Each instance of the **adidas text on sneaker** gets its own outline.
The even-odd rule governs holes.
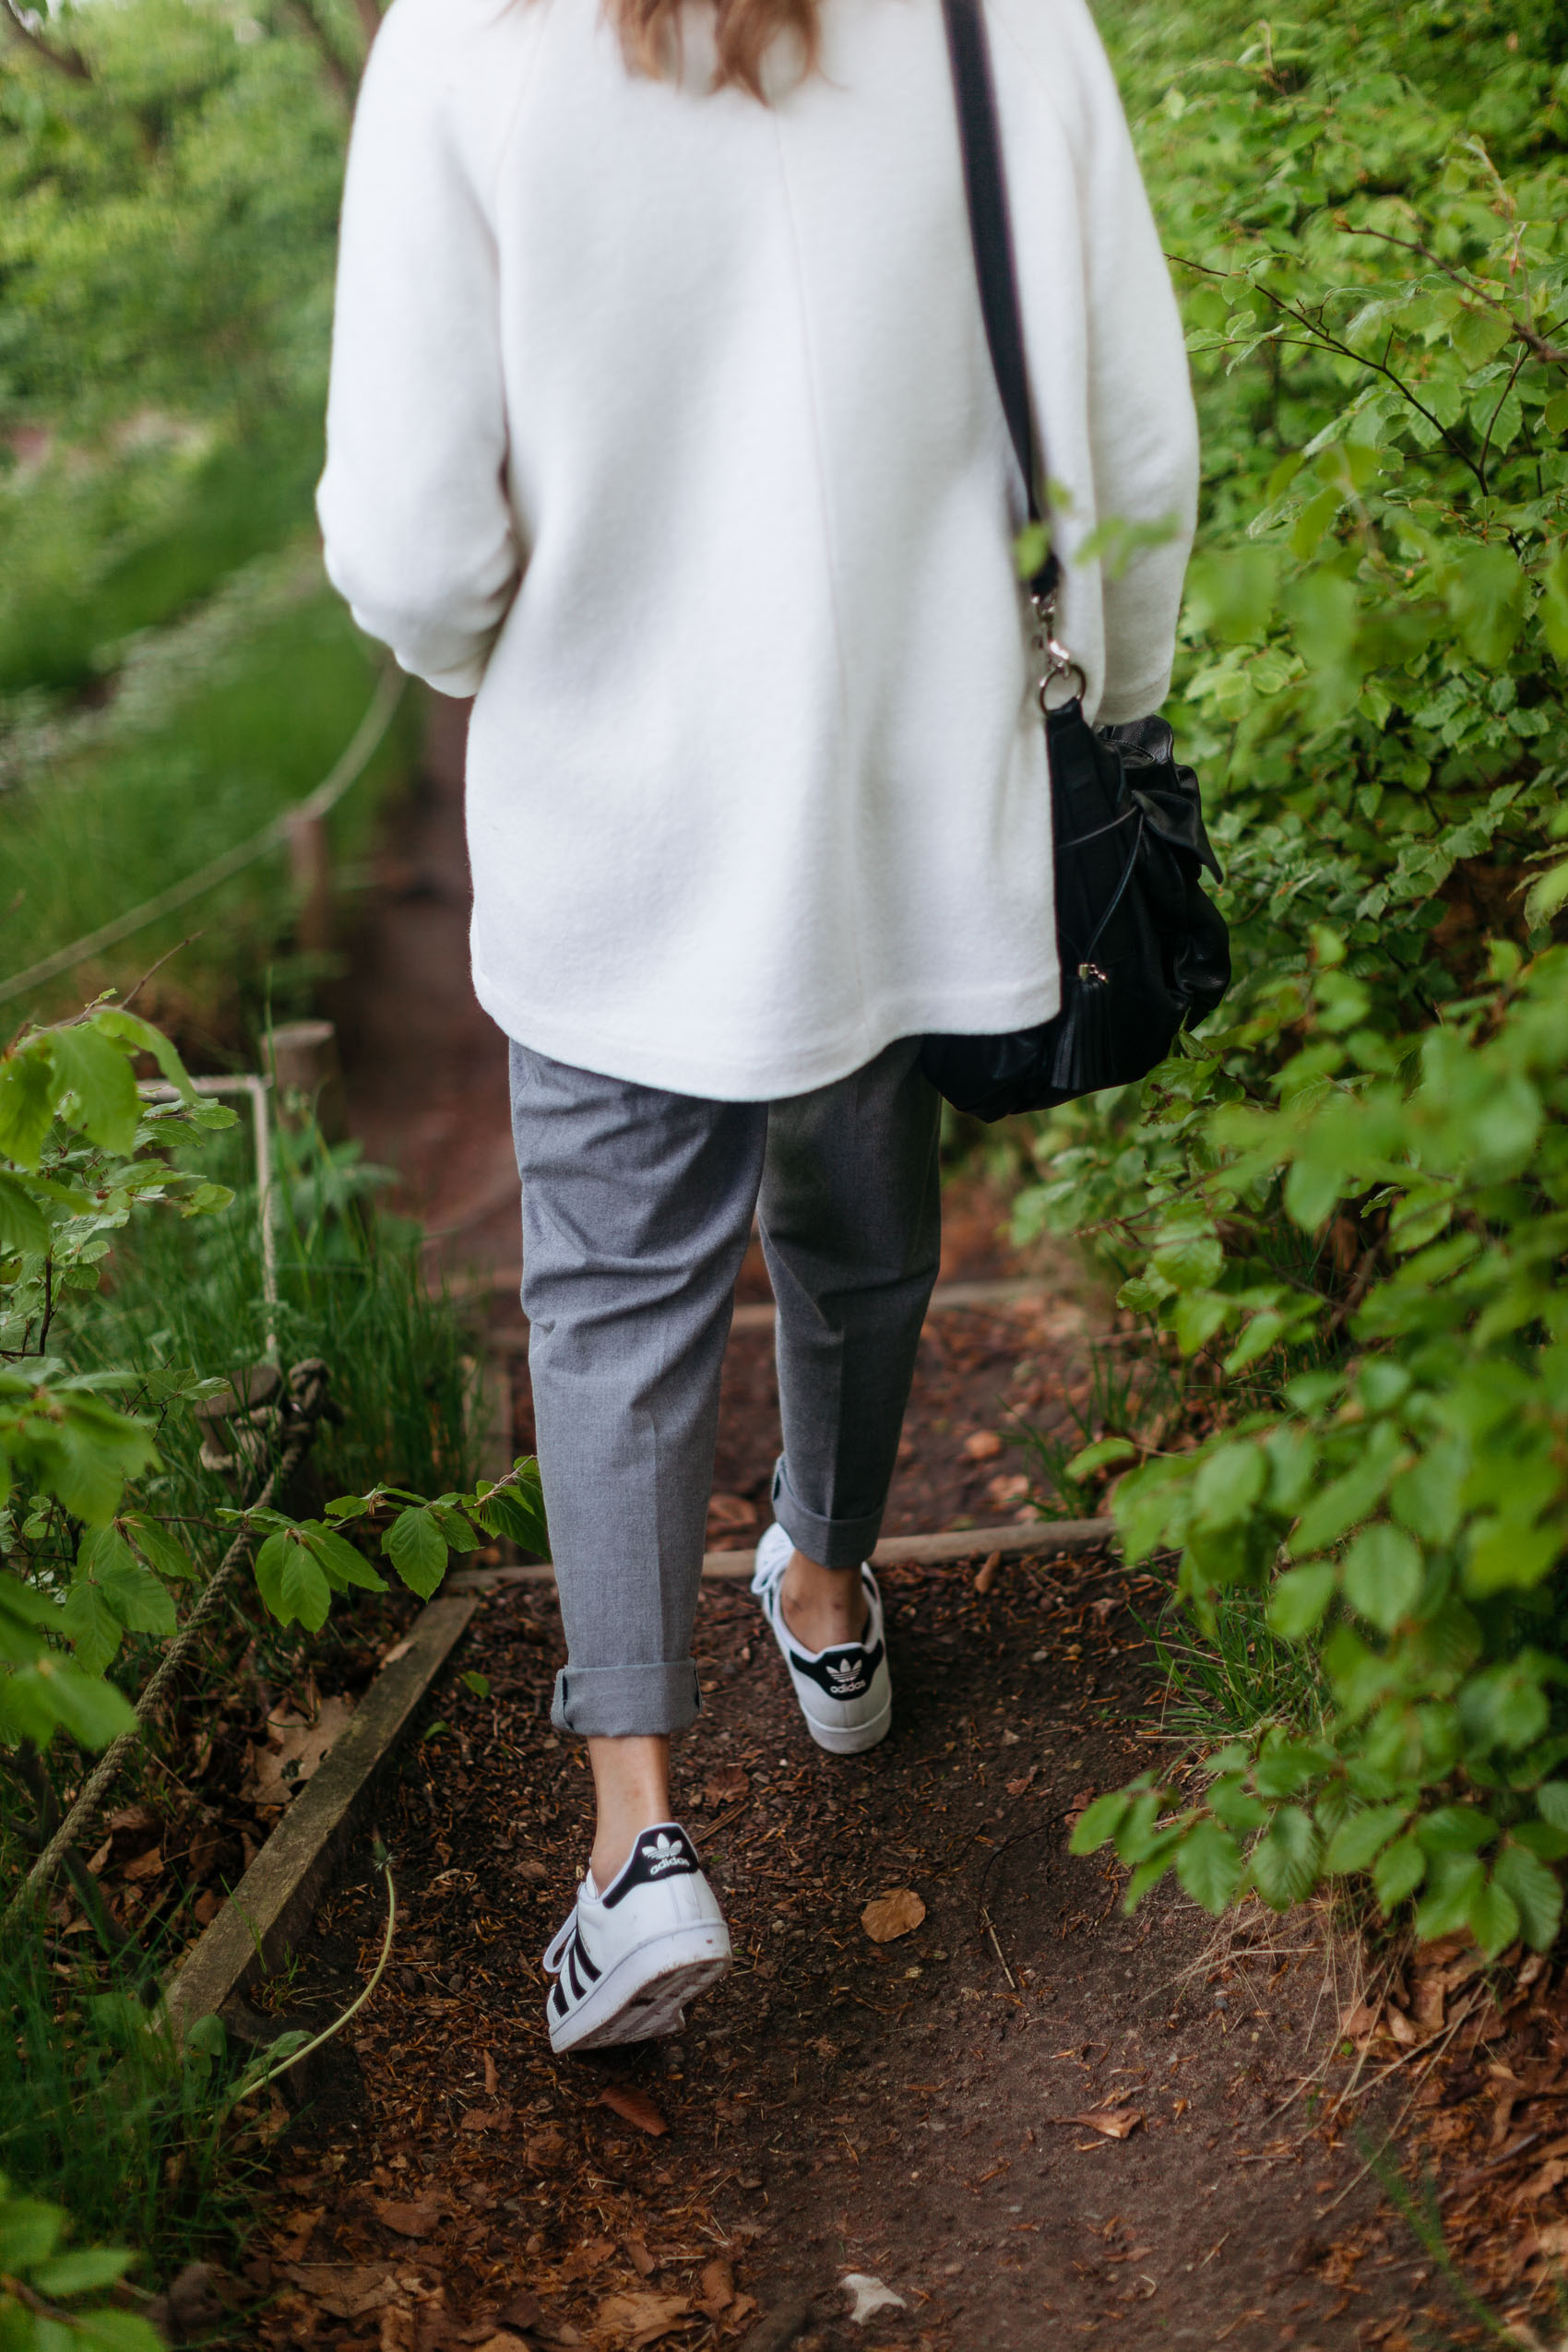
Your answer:
[[[862,1564],[861,1575],[868,1604],[868,1620],[860,1640],[810,1653],[790,1631],[783,1615],[781,1585],[794,1546],[783,1527],[775,1522],[758,1545],[751,1589],[761,1604],[789,1670],[794,1693],[814,1741],[831,1754],[857,1754],[879,1743],[890,1727],[892,1703],[882,1602],[870,1564]]]
[[[688,1836],[677,1823],[666,1823],[641,1831],[624,1867],[602,1895],[589,1871],[579,1887],[576,1907],[544,1954],[543,1967],[556,1979],[545,2003],[551,2041],[555,2052],[649,2039],[680,2029],[685,2002],[729,1972],[731,1942],[720,1909]]]

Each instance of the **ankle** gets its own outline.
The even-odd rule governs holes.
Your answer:
[[[792,1553],[781,1585],[780,1600],[785,1623],[790,1632],[814,1652],[860,1640],[869,1620],[869,1605],[859,1566],[844,1570],[828,1569],[797,1550]]]
[[[588,1742],[597,1797],[597,1827],[589,1863],[596,1886],[603,1892],[624,1868],[641,1832],[671,1819],[668,1778],[669,1739],[636,1736],[625,1738],[591,1738]]]

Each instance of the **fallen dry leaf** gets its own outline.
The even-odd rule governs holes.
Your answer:
[[[422,2198],[404,2202],[378,2199],[373,2200],[373,2209],[380,2221],[398,2235],[419,2240],[429,2236],[440,2220],[442,2208],[439,2197],[434,2193]]]
[[[126,1865],[123,1874],[126,1880],[136,1882],[144,1881],[159,1874],[164,1866],[160,1847],[152,1847]]]
[[[624,2242],[624,2251],[639,2275],[646,2278],[654,2275],[658,2265],[650,2254],[645,2239],[641,2237],[628,2237]]]
[[[671,2332],[690,2312],[692,2305],[689,2298],[640,2291],[612,2295],[599,2306],[598,2324],[610,2337],[612,2342],[627,2352],[636,2352]]]
[[[110,1815],[106,1825],[111,1833],[125,1833],[148,1831],[159,1825],[159,1815],[146,1803],[137,1803],[118,1810]]]
[[[504,2104],[493,2108],[477,2108],[469,2110],[461,2117],[458,2128],[463,2132],[476,2133],[493,2130],[505,2130],[512,2121],[513,2109]],[[540,2134],[541,2139],[551,2135]]]
[[[989,1593],[994,1586],[1000,1566],[1001,1555],[999,1551],[993,1551],[982,1562],[974,1578],[974,1591],[982,1596]]]
[[[1027,1793],[1037,1775],[1039,1765],[1031,1765],[1023,1776],[1006,1782],[1005,1788],[1008,1796],[1016,1799]]]
[[[732,2268],[729,2263],[720,2258],[715,2258],[706,2263],[701,2274],[701,2296],[695,2307],[710,2319],[718,2320],[735,2301]]]
[[[194,1907],[193,1915],[197,1925],[203,1928],[208,1926],[222,1907],[222,1898],[213,1891],[209,1890],[203,1893],[197,1899]]]
[[[600,2102],[636,2128],[651,2136],[664,2136],[668,2131],[668,2124],[649,2097],[638,2089],[627,2085],[610,2085],[601,2093]]]
[[[544,2317],[543,2308],[536,2295],[523,2288],[515,2294],[498,2314],[502,2325],[529,2331],[536,2330]]]
[[[1088,2128],[1107,2138],[1123,2141],[1145,2121],[1143,2112],[1134,2108],[1123,2107],[1078,2114],[1065,2120],[1073,2125]]]
[[[971,1461],[981,1462],[996,1458],[1003,1450],[1003,1438],[993,1431],[981,1431],[974,1433],[964,1441],[964,1452]]]
[[[269,1718],[269,1740],[267,1748],[254,1750],[256,1799],[262,1804],[287,1803],[315,1770],[348,1724],[355,1704],[350,1696],[331,1697],[323,1702],[314,1724],[298,1717]]]
[[[905,2299],[894,2292],[879,2278],[872,2275],[848,2274],[840,2281],[843,2289],[854,2296],[853,2306],[849,2315],[851,2323],[863,2325],[866,2320],[884,2309],[908,2310]]]
[[[912,1931],[921,1925],[926,1915],[926,1907],[921,1896],[913,1889],[898,1888],[871,1901],[861,1913],[861,1923],[868,1937],[874,1942],[883,1943],[896,1940]]]
[[[606,2238],[586,2239],[571,2249],[560,2267],[559,2277],[564,2283],[575,2283],[588,2276],[615,2252],[614,2243]]]
[[[559,2167],[566,2155],[566,2143],[564,2135],[558,2129],[546,2129],[530,2136],[525,2145],[525,2160],[536,2169],[552,2169]]]
[[[735,1765],[727,1767],[712,1776],[706,1783],[702,1793],[707,1805],[714,1807],[734,1803],[747,1797],[750,1791],[750,1777],[742,1767]]]
[[[536,1857],[529,1857],[518,1861],[516,1866],[518,1876],[532,1882],[543,1882],[549,1876],[548,1866]]]
[[[492,2052],[486,2050],[483,2055],[484,2089],[487,2097],[493,2099],[496,2097],[499,2086],[498,2074]]]
[[[318,2263],[284,2265],[283,2275],[305,2296],[333,2316],[348,2319],[373,2312],[399,2301],[399,2290],[391,2272],[381,2266]]]
[[[707,1512],[707,1526],[710,1532],[732,1532],[748,1531],[757,1525],[758,1513],[754,1504],[734,1494],[715,1493],[710,1498]]]
[[[113,1841],[112,1833],[102,1842],[89,1859],[86,1866],[89,1873],[96,1877],[101,1874],[111,1855]]]
[[[1071,1800],[1064,1817],[1069,1825],[1073,1824],[1094,1800],[1097,1791],[1091,1787],[1077,1792]]]
[[[490,2335],[478,2346],[478,2352],[529,2352],[529,2348],[522,2337],[502,2329]]]

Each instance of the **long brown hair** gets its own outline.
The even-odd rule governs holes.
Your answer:
[[[737,86],[766,103],[761,71],[766,55],[776,41],[786,36],[792,43],[801,70],[808,75],[818,64],[821,43],[819,0],[714,0],[717,67],[714,88]],[[630,69],[656,78],[671,75],[678,66],[684,0],[607,0],[607,8]]]

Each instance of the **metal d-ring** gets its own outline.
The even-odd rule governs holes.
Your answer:
[[[1077,680],[1074,691],[1080,698],[1087,691],[1087,675],[1081,664],[1055,636],[1052,630],[1055,599],[1054,595],[1033,599],[1036,627],[1036,650],[1043,664],[1037,689],[1040,709],[1049,716],[1051,706],[1048,699],[1051,689],[1064,678]]]

